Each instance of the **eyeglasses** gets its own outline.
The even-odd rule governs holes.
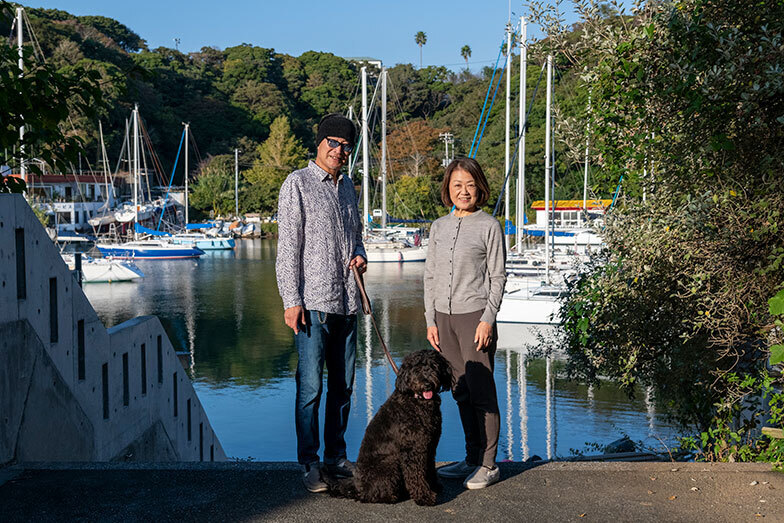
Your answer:
[[[344,153],[350,154],[353,150],[354,146],[350,144],[344,144],[336,140],[326,138],[327,144],[329,148],[334,149],[340,147]]]

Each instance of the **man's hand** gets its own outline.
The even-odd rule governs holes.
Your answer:
[[[492,340],[492,324],[482,321],[480,321],[476,329],[474,342],[477,343],[476,351],[480,351],[484,348],[489,346]]]
[[[306,324],[304,306],[294,306],[284,310],[284,320],[287,326],[289,326],[294,331],[295,335],[299,332],[300,324],[303,328]]]
[[[350,261],[349,266],[349,270],[356,266],[360,275],[367,271],[367,263],[364,257],[357,255]]]
[[[435,326],[428,326],[427,329],[427,339],[430,343],[433,348],[441,353],[440,345],[440,341],[438,332],[438,328]]]

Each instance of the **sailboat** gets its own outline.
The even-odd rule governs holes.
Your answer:
[[[133,165],[133,210],[134,233],[134,241],[123,243],[97,244],[96,246],[105,257],[112,257],[122,259],[170,259],[197,258],[206,253],[192,244],[186,245],[176,245],[163,239],[138,239],[138,232],[145,229],[139,225],[141,207],[138,202],[140,137],[139,132],[139,114],[138,105],[136,105],[133,112],[133,148],[134,152]],[[116,213],[119,220],[121,213]],[[123,213],[123,217],[130,213]]]
[[[369,226],[369,160],[368,149],[369,139],[367,93],[367,71],[365,66],[361,68],[362,81],[362,139],[363,165],[363,216],[365,248],[368,262],[425,262],[427,253],[427,247],[422,245],[414,245],[406,240],[388,235],[387,218],[386,188],[387,182],[387,150],[386,139],[387,109],[387,69],[382,67],[381,74],[381,142],[381,178],[382,190],[381,229],[371,232]]]
[[[544,238],[544,272],[536,269],[534,273],[512,274],[507,278],[507,285],[497,317],[498,323],[520,323],[553,324],[560,323],[558,298],[566,294],[566,287],[562,276],[555,281],[551,274],[552,256],[550,250],[550,224],[548,208],[550,201],[551,144],[552,136],[551,126],[552,82],[552,55],[547,56],[547,89],[545,135],[545,203]],[[511,265],[523,266],[522,261],[531,258],[533,253],[522,253],[508,257],[507,268]]]

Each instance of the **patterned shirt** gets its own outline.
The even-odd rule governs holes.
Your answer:
[[[307,167],[290,174],[281,187],[278,205],[278,241],[276,267],[278,288],[285,308],[301,305],[310,310],[338,314],[355,314],[360,306],[360,296],[352,274],[348,267],[350,260],[357,255],[367,258],[362,240],[362,229],[353,182],[341,173],[335,186],[330,174],[311,161]]]

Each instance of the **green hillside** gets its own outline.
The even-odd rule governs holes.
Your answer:
[[[270,212],[268,198],[249,182],[247,172],[267,166],[283,172],[303,163],[304,158],[290,157],[290,166],[275,159],[261,157],[260,145],[269,138],[272,121],[285,115],[294,136],[305,149],[305,157],[314,154],[315,125],[324,113],[360,109],[359,64],[317,49],[295,57],[267,48],[245,44],[221,50],[209,47],[187,54],[168,48],[149,49],[142,36],[116,20],[98,16],[74,16],[61,10],[26,9],[45,60],[62,71],[78,66],[100,72],[104,104],[99,111],[112,168],[120,155],[127,119],[136,102],[167,177],[173,165],[182,132],[182,122],[189,122],[202,159],[233,153],[235,147],[241,149],[240,168],[243,174],[243,212]],[[456,136],[456,155],[465,155],[469,151],[493,70],[488,67],[479,76],[465,72],[455,73],[443,67],[416,68],[409,63],[390,67],[390,163],[393,176],[389,199],[390,211],[405,218],[423,214],[432,219],[439,211],[435,191],[442,171],[443,144],[438,139],[438,132],[449,131]],[[477,157],[487,172],[496,195],[500,191],[504,159],[504,84],[499,88]],[[526,150],[526,168],[528,175],[528,202],[543,195],[544,78],[531,113]],[[577,77],[566,66],[559,68],[555,82],[555,99],[563,114],[584,119],[587,96]],[[557,198],[579,197],[582,193],[582,165],[568,161],[567,146],[556,145]],[[98,120],[75,119],[74,126],[84,141],[84,158],[94,165],[99,157]],[[537,82],[543,58],[533,49],[527,77],[529,101]],[[513,90],[512,113],[517,127],[519,72],[519,57],[515,55],[512,80]],[[197,181],[203,167],[192,160],[190,176]],[[372,120],[378,142],[378,113]],[[174,183],[182,183],[182,168],[178,169]],[[604,197],[612,187],[596,187]],[[228,162],[220,161],[221,172],[229,170]],[[395,186],[406,174],[415,177]],[[375,83],[378,71],[374,70],[371,84]],[[486,35],[500,41],[500,35]]]

